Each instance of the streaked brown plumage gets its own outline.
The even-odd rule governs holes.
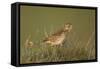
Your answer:
[[[65,27],[55,33],[47,37],[43,40],[44,43],[49,44],[52,46],[57,45],[61,45],[62,47],[62,44],[66,37],[66,33],[69,33],[71,31],[72,27],[73,26],[69,23],[67,23],[63,26]]]

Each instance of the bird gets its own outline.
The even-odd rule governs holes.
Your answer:
[[[63,28],[52,34],[44,39],[43,41],[45,44],[49,44],[51,46],[59,46],[57,45],[63,46],[63,43],[66,37],[66,34],[70,32],[72,29],[72,24],[70,23],[65,23]]]

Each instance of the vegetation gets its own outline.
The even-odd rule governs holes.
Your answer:
[[[37,47],[36,43],[34,46],[30,47],[28,47],[22,46],[20,58],[21,58],[20,61],[21,59],[21,64],[28,63],[34,63],[49,62],[55,62],[64,61],[68,61],[83,60],[88,60],[95,59],[95,36],[93,31],[86,42],[82,42],[82,40],[78,38],[75,32],[71,32],[64,42],[63,46],[52,46],[46,45],[42,43],[39,42]]]

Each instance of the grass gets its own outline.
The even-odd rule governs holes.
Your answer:
[[[95,36],[93,31],[86,42],[82,42],[82,40],[78,38],[77,34],[74,32],[73,32],[69,34],[71,36],[66,37],[66,39],[63,45],[64,46],[51,46],[43,44],[39,42],[37,47],[36,45],[32,47],[27,47],[23,46],[22,48],[24,49],[21,49],[21,53],[20,62],[21,64],[30,63],[34,63],[49,62],[54,62],[65,61],[69,61],[84,60],[88,60],[95,59]]]

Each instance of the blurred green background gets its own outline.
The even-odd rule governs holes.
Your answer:
[[[84,43],[86,43],[90,36],[92,32],[95,32],[95,10],[91,9],[85,9],[69,8],[61,8],[51,7],[47,7],[31,6],[21,6],[20,9],[20,36],[21,46],[20,44],[21,48],[21,54],[23,54],[24,44],[29,35],[31,36],[30,40],[34,42],[38,47],[39,45],[39,44],[45,37],[45,33],[44,35],[45,30],[48,34],[50,34],[58,30],[63,27],[64,24],[68,22],[72,24],[73,27],[72,32],[75,32],[77,37],[78,37],[78,39],[82,41]],[[75,39],[74,40],[75,42]]]

